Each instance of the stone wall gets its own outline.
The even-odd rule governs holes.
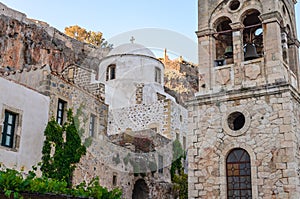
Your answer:
[[[170,113],[171,119],[170,123],[171,125],[171,134],[173,139],[177,138],[178,136],[178,139],[182,145],[185,150],[186,148],[186,140],[188,132],[188,113],[187,109],[178,104],[174,102],[171,102],[171,115]]]
[[[297,93],[287,85],[273,86],[267,87],[270,89],[257,88],[253,91],[238,91],[225,95],[219,94],[198,98],[196,103],[189,107],[189,115],[191,118],[189,125],[190,136],[189,137],[189,143],[191,148],[188,152],[189,170],[189,198],[226,198],[227,193],[226,180],[226,159],[229,152],[235,148],[242,148],[249,153],[251,161],[252,198],[299,198],[299,155],[298,151],[299,145],[299,99]],[[242,129],[235,131],[230,129],[228,123],[228,115],[234,111],[238,111],[245,115],[245,123]]]
[[[157,101],[156,103],[148,104],[139,104],[132,106],[119,109],[115,109],[110,111],[108,121],[108,134],[116,134],[124,131],[128,128],[132,129],[133,131],[137,131],[156,127],[158,133],[159,131],[162,135],[170,133],[170,120],[169,122],[170,114],[170,110],[169,108],[170,100],[166,100],[162,101]]]
[[[150,190],[161,190],[159,191],[154,191],[150,193],[149,197],[154,197],[155,195],[164,193],[167,191],[158,186],[159,182],[163,182],[170,187],[170,171],[169,171],[171,160],[170,154],[172,150],[170,143],[164,143],[157,147],[154,152],[140,153],[135,151],[134,147],[128,147],[128,145],[124,146],[120,145],[120,142],[125,140],[118,135],[112,139],[108,139],[104,136],[98,139],[94,139],[88,150],[87,155],[83,157],[80,163],[74,173],[73,183],[77,184],[84,180],[84,181],[88,182],[93,178],[98,176],[100,180],[101,185],[106,187],[109,189],[118,188],[122,189],[124,198],[131,198],[135,183],[139,179],[144,179]],[[149,163],[151,162],[158,165],[158,155],[162,155],[164,159],[164,164],[163,173],[157,172],[157,169],[153,170]],[[136,133],[135,131],[130,133]],[[114,180],[114,175],[115,177],[115,183]]]

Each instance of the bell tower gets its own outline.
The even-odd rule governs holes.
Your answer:
[[[200,86],[200,93],[208,93],[217,92],[221,89],[233,89],[270,84],[277,82],[286,82],[292,84],[293,87],[298,89],[298,57],[298,42],[296,35],[295,13],[294,6],[295,1],[291,0],[277,0],[273,1],[263,0],[237,0],[211,1],[203,0],[199,2],[199,18],[197,36],[198,36],[199,50]]]
[[[199,90],[194,99],[188,102],[189,114],[191,118],[188,155],[189,167],[189,198],[246,198],[300,198],[300,135],[299,50],[299,42],[297,38],[295,16],[295,0],[198,0],[198,31],[196,32],[198,39],[199,73]]]

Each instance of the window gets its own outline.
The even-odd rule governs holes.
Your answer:
[[[89,132],[89,136],[92,136],[93,138],[95,130],[95,126],[96,116],[92,114],[91,113],[90,119]]]
[[[161,83],[161,70],[160,69],[156,67],[155,70],[155,82],[160,83]]]
[[[6,147],[13,148],[14,138],[16,125],[17,119],[17,114],[9,111],[5,110],[5,116],[3,126],[2,137],[2,141],[1,145]]]
[[[64,101],[60,99],[58,100],[57,113],[57,120],[56,120],[58,124],[63,125],[64,120],[65,110],[67,103]]]
[[[162,155],[158,155],[158,173],[161,173],[162,175],[163,171],[163,156]]]
[[[231,151],[228,156],[226,161],[227,179],[227,193],[228,199],[241,198],[247,199],[251,199],[252,197],[251,173],[250,155],[244,150],[239,148]]]
[[[116,77],[116,66],[115,64],[111,64],[113,65],[109,65],[107,68],[106,75],[106,81],[115,79]]]
[[[113,175],[113,186],[116,186],[117,184],[117,174],[115,172]]]

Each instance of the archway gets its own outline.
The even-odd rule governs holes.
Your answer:
[[[140,179],[138,180],[137,180],[134,186],[132,197],[132,199],[148,199],[149,197],[149,189],[144,179]]]

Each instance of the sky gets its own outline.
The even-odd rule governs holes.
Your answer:
[[[135,43],[141,43],[152,50],[159,49],[161,52],[166,47],[169,53],[173,53],[174,57],[182,55],[193,62],[197,62],[197,40],[195,32],[197,29],[197,0],[102,0],[89,0],[85,1],[67,0],[1,0],[1,2],[10,7],[26,14],[28,18],[31,18],[43,21],[63,32],[65,27],[73,25],[78,25],[88,30],[97,31],[102,32],[105,39],[116,46],[122,43],[130,42],[131,35],[135,38]],[[300,2],[296,6],[296,11],[298,22],[298,33],[300,33]]]

